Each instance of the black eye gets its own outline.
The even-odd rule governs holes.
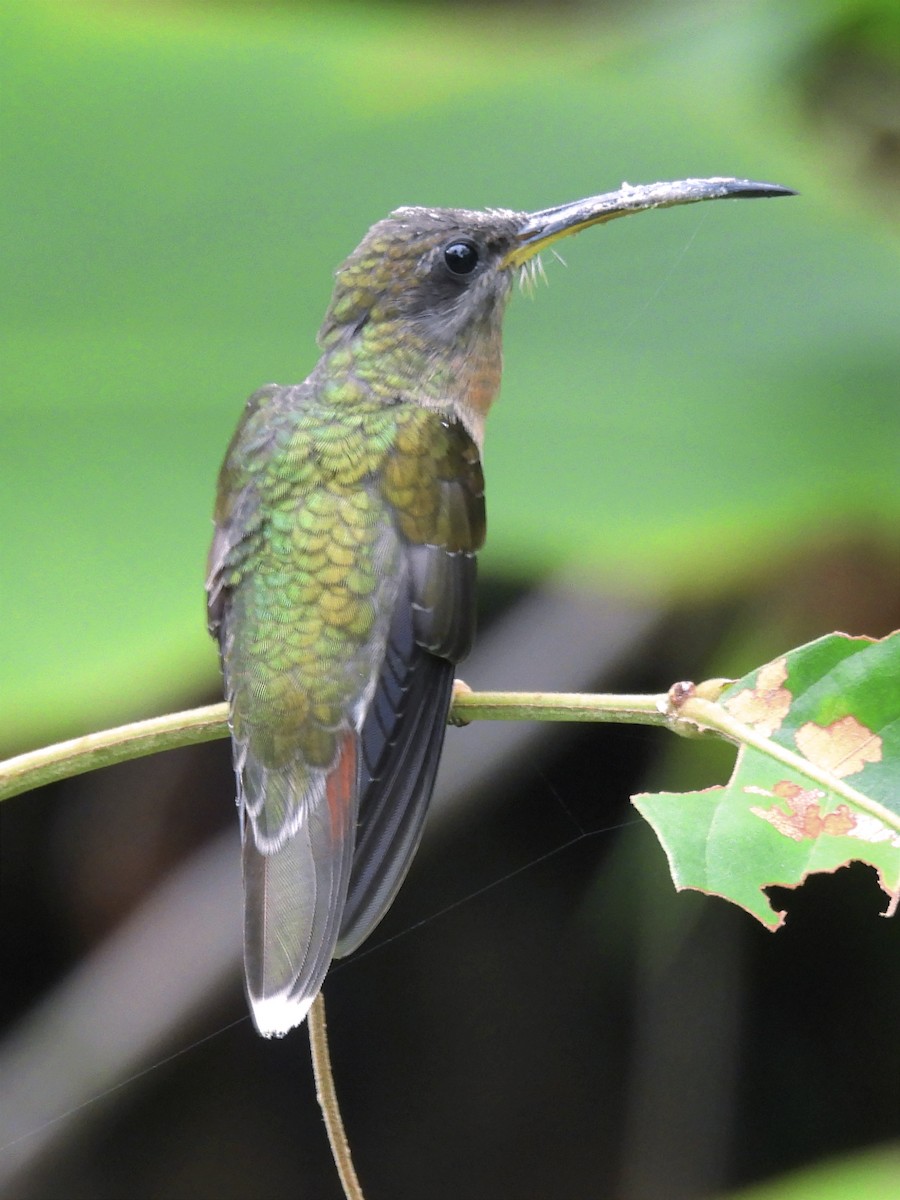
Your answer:
[[[479,251],[477,246],[471,241],[467,239],[459,239],[450,243],[444,248],[443,255],[445,264],[451,273],[457,276],[465,276],[471,274],[479,263]]]

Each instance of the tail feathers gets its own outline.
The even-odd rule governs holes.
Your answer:
[[[277,846],[255,836],[255,821],[247,820],[244,826],[243,864],[244,884],[244,946],[246,981],[254,1022],[262,1036],[281,1036],[302,1022],[323,981],[333,955],[351,871],[358,790],[356,735],[346,734],[337,763],[326,777],[323,800],[307,809],[292,835]],[[264,806],[265,799],[253,798]]]

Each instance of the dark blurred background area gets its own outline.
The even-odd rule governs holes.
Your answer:
[[[900,627],[898,304],[900,300],[900,12],[889,2],[561,4],[7,3],[1,15],[5,253],[0,602],[0,755],[220,697],[216,657],[204,625],[202,585],[216,470],[246,394],[269,379],[299,380],[310,370],[334,269],[370,224],[401,203],[536,208],[632,182],[724,173],[776,181],[802,193],[791,202],[678,210],[587,233],[545,263],[551,287],[514,299],[506,323],[504,388],[487,434],[488,545],[480,561],[481,635],[461,675],[471,687],[660,692],[676,680],[738,675],[832,629],[878,637]],[[356,956],[336,964],[325,986],[337,1087],[367,1197],[697,1200],[768,1182],[797,1169],[821,1169],[813,1194],[868,1199],[899,1195],[900,931],[871,870],[856,865],[770,897],[789,917],[776,936],[724,901],[673,890],[662,849],[628,802],[633,792],[709,787],[728,778],[729,749],[639,728],[482,723],[450,730],[432,817],[409,878],[385,921]],[[302,1031],[270,1044],[253,1033],[240,986],[239,851],[229,747],[222,741],[139,760],[9,800],[0,805],[0,1195],[23,1200],[338,1198]]]

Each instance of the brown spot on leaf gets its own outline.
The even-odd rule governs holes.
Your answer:
[[[782,657],[761,668],[757,676],[756,686],[752,689],[744,689],[725,702],[725,706],[732,715],[767,736],[779,729],[790,708],[792,693],[782,686],[788,675],[786,658]]]
[[[856,822],[847,804],[840,804],[834,812],[823,813],[819,802],[826,794],[817,789],[804,789],[792,781],[784,780],[775,785],[770,794],[786,803],[788,811],[776,805],[766,810],[758,807],[752,807],[750,812],[769,822],[780,833],[796,841],[813,840],[824,834],[832,836],[845,836],[853,830]]]
[[[880,762],[882,758],[882,739],[852,716],[848,715],[824,726],[809,722],[800,727],[795,734],[795,742],[801,753],[813,763],[828,770],[834,775],[841,778],[858,773],[868,763]]]

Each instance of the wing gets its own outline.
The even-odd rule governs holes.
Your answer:
[[[385,471],[384,492],[395,513],[403,547],[404,576],[387,639],[383,664],[361,732],[361,798],[353,867],[336,954],[347,955],[365,939],[387,911],[408,870],[420,840],[438,768],[450,705],[455,663],[467,654],[474,638],[476,611],[476,553],[485,537],[484,483],[477,449],[463,426],[420,411],[414,420],[424,428],[421,439],[399,437],[399,447]],[[423,440],[429,451],[413,453],[410,447],[420,451]]]

